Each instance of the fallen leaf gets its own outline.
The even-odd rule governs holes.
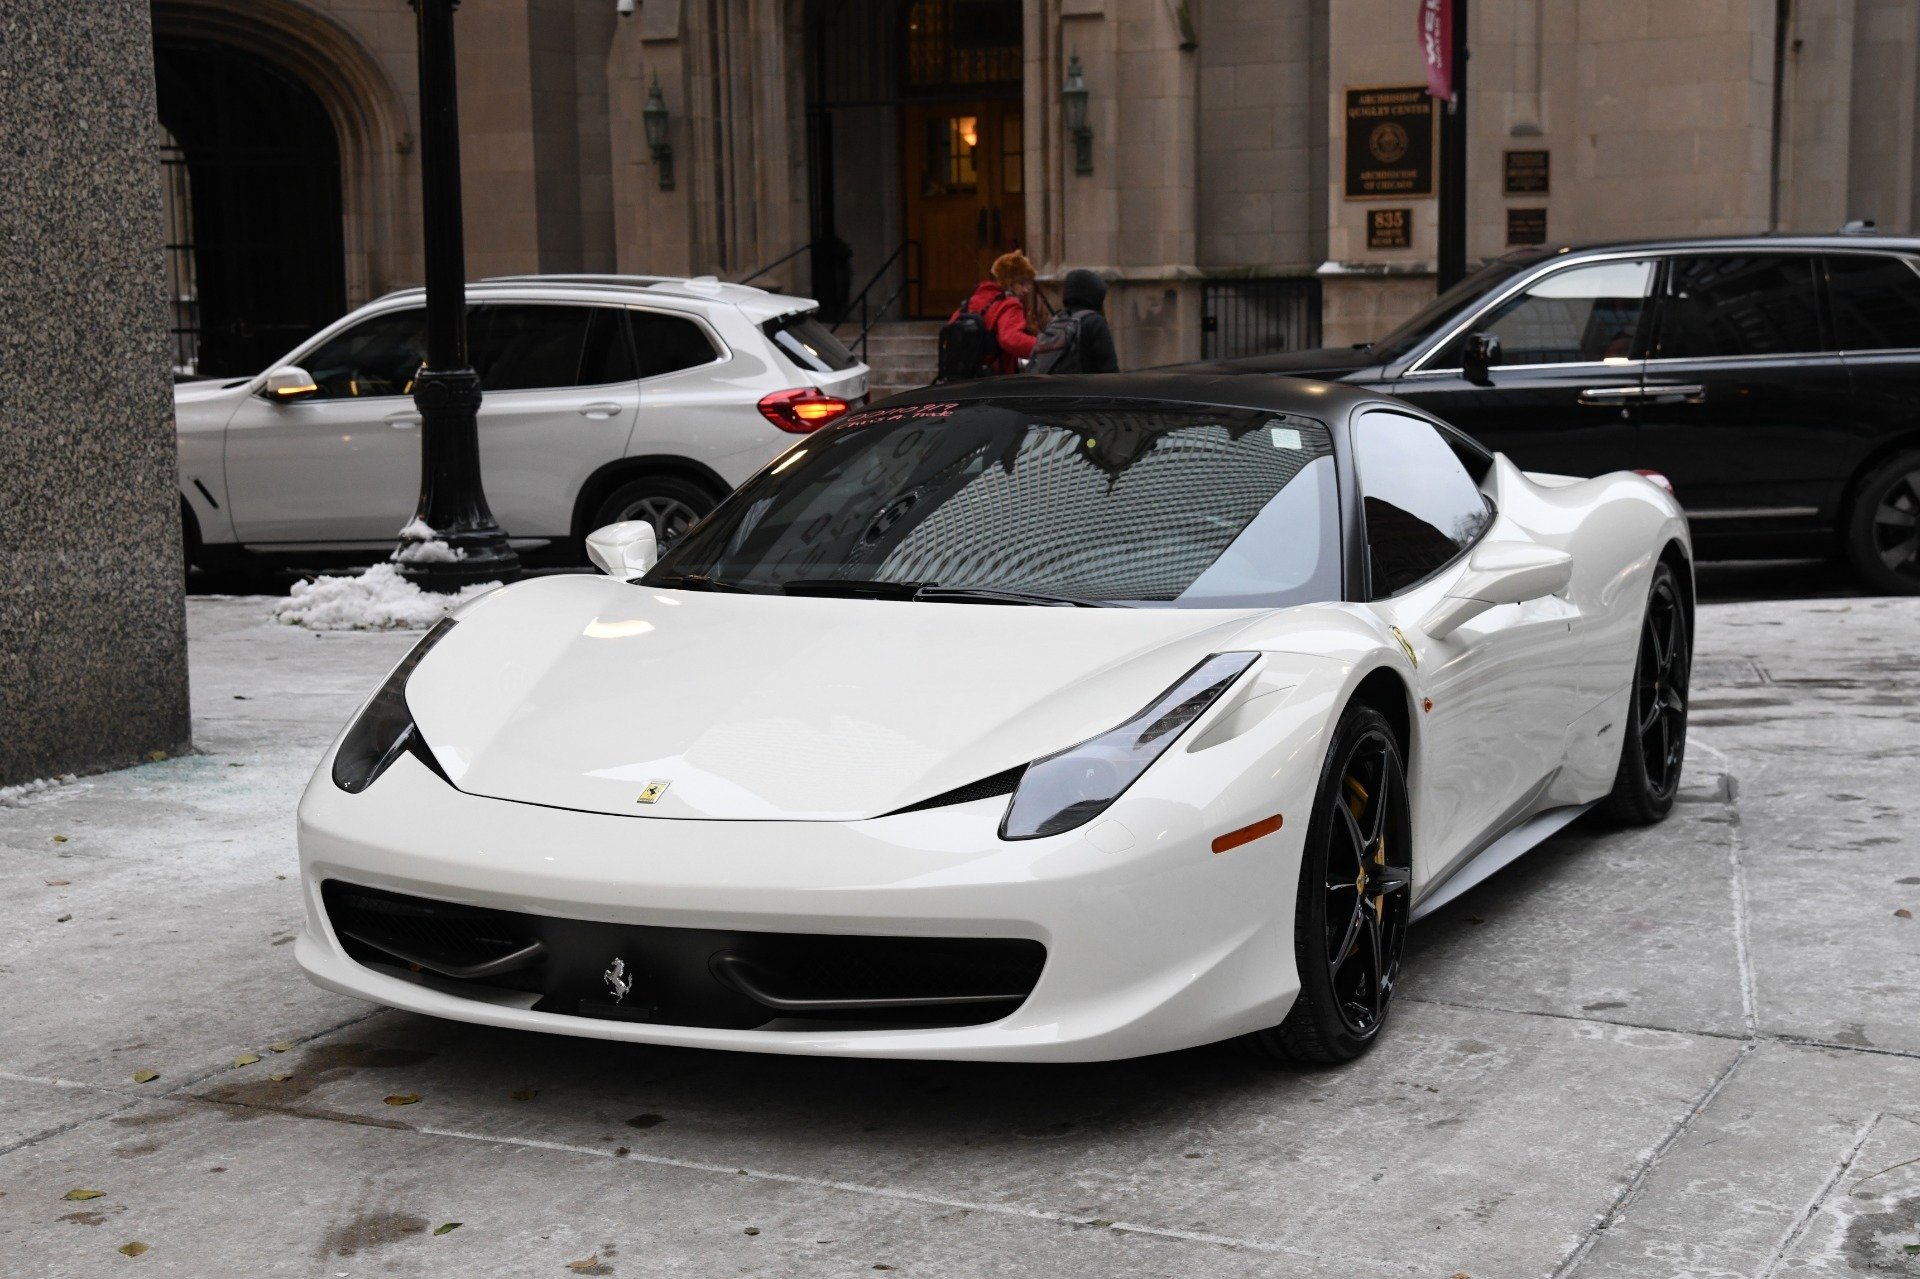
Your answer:
[[[143,1069],[135,1072],[132,1076],[134,1082],[143,1084],[154,1081],[160,1077],[157,1071]]]
[[[599,1268],[599,1259],[597,1253],[582,1259],[566,1263],[567,1268],[578,1273],[589,1273]]]
[[[757,1236],[760,1232],[758,1227],[750,1226],[743,1229],[743,1234],[749,1236]]]
[[[1112,1220],[1108,1219],[1090,1219],[1086,1224],[1093,1227],[1102,1228],[1109,1227],[1114,1224]]]
[[[277,1054],[291,1051],[293,1047],[292,1043],[283,1041],[269,1046],[269,1051]]]
[[[106,1196],[106,1192],[94,1189],[76,1188],[66,1192],[63,1198],[70,1201],[86,1201]]]
[[[133,1241],[119,1247],[117,1251],[124,1255],[131,1257],[138,1257],[150,1249],[148,1244],[138,1241]]]
[[[627,1120],[626,1124],[631,1127],[644,1130],[664,1122],[664,1116],[653,1113],[643,1113]]]
[[[538,1090],[530,1085],[516,1090],[510,1094],[513,1099],[519,1101],[531,1101],[538,1095]]]
[[[293,1077],[292,1072],[279,1072],[268,1075],[271,1082],[285,1082]]]
[[[258,1062],[262,1059],[258,1054],[250,1053],[244,1053],[234,1057],[232,1065],[235,1069],[251,1065]]]
[[[414,1093],[389,1095],[384,1098],[384,1103],[390,1106],[402,1106],[414,1104],[420,1101],[420,1096]]]
[[[59,843],[63,843],[68,842],[68,836],[57,834],[52,837],[52,842]]]
[[[148,752],[146,758],[151,762],[160,762],[165,761],[169,757],[167,752],[163,750],[153,750]]]
[[[48,880],[44,881],[47,887],[56,887],[69,886],[71,881],[62,879],[56,880]]]
[[[883,1263],[876,1263],[871,1267],[875,1270],[884,1271],[892,1271],[893,1267]]]
[[[65,923],[71,921],[73,917],[71,913],[66,913],[57,916],[55,922]]]
[[[1894,913],[1895,917],[1905,919],[1913,919],[1912,911],[1906,908],[1898,908]]]
[[[461,1227],[465,1223],[459,1222],[447,1222],[440,1225],[433,1230],[432,1234],[437,1237],[447,1234]]]

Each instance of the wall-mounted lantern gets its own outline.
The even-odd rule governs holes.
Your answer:
[[[674,190],[674,175],[671,144],[668,140],[670,117],[656,74],[642,112],[646,139],[658,172],[658,183],[661,190]]]
[[[1092,131],[1087,122],[1087,111],[1090,94],[1085,81],[1082,67],[1077,53],[1071,56],[1065,81],[1061,93],[1064,123],[1073,140],[1075,149],[1075,173],[1087,176],[1093,172],[1092,143]]]

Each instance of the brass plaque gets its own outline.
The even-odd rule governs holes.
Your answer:
[[[1378,208],[1367,210],[1367,249],[1407,249],[1412,247],[1411,234],[1412,210],[1408,208]]]
[[[1550,153],[1545,150],[1509,150],[1504,152],[1504,194],[1509,195],[1543,195],[1549,193],[1550,179]]]
[[[1385,199],[1430,196],[1434,193],[1438,109],[1424,86],[1372,87],[1345,90],[1345,198],[1352,200]]]
[[[1514,246],[1543,244],[1547,242],[1547,210],[1543,208],[1508,208],[1506,212],[1507,231],[1506,244]]]

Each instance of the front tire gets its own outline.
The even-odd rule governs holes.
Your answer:
[[[1615,787],[1598,807],[1601,817],[1617,825],[1649,825],[1664,819],[1674,806],[1684,760],[1692,646],[1678,578],[1664,561],[1656,566],[1641,632]]]
[[[1858,572],[1878,590],[1893,594],[1920,594],[1920,452],[1906,452],[1893,457],[1867,474],[1855,490],[1846,536],[1848,556]]]
[[[1315,798],[1304,847],[1295,910],[1295,960],[1302,990],[1282,1024],[1248,1036],[1248,1046],[1259,1056],[1295,1063],[1333,1064],[1354,1060],[1372,1046],[1384,1025],[1404,946],[1411,897],[1410,816],[1401,749],[1386,718],[1370,707],[1350,704],[1337,725]]]

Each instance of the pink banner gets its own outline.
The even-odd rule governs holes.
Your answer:
[[[1454,96],[1452,69],[1452,6],[1455,0],[1420,0],[1418,13],[1420,45],[1426,68],[1430,96],[1451,102]]]

